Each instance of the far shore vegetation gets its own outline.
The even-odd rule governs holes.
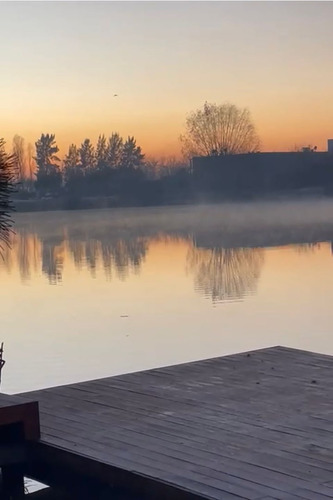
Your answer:
[[[79,146],[71,144],[65,154],[59,151],[55,135],[50,133],[42,133],[34,145],[26,143],[23,137],[18,135],[14,136],[10,155],[5,154],[5,141],[1,138],[2,162],[10,163],[15,170],[15,179],[11,170],[11,181],[15,186],[15,207],[20,211],[64,209],[97,208],[124,206],[143,206],[188,203],[233,198],[252,198],[251,190],[238,190],[237,185],[230,191],[223,186],[223,176],[218,176],[218,189],[211,175],[210,183],[215,184],[214,188],[211,192],[202,189],[203,185],[193,176],[192,157],[197,156],[229,157],[236,154],[259,153],[260,141],[249,111],[228,103],[219,105],[206,102],[203,107],[189,113],[186,119],[184,132],[180,137],[183,155],[182,159],[172,158],[157,159],[147,158],[134,136],[122,137],[115,131],[108,136],[101,134],[95,144],[87,137]],[[1,201],[7,208],[2,211],[3,237],[7,237],[9,220],[8,212],[10,201],[8,193]],[[299,187],[314,188],[318,191],[318,182],[307,182],[306,187],[299,183]],[[316,153],[316,148],[310,146],[302,149],[303,153]],[[271,188],[269,193],[256,189],[255,197],[272,194]],[[319,186],[326,195],[332,190],[327,185]],[[287,181],[280,191],[290,191]],[[9,178],[7,169],[7,177],[3,177],[5,184]],[[7,193],[11,190],[9,182],[8,186]],[[251,172],[247,172],[246,176],[251,176]],[[315,171],[310,177],[316,177]]]

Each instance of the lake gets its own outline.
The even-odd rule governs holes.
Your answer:
[[[1,335],[6,363],[2,375],[2,391],[12,393],[217,356],[275,345],[284,345],[333,355],[333,254],[333,202],[329,200],[286,201],[188,206],[15,214],[15,232],[10,250],[6,249],[0,262],[1,294]]]

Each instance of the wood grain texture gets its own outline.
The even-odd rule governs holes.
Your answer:
[[[333,497],[333,357],[281,347],[275,347],[256,351],[75,384],[36,391],[20,396],[40,401],[41,440],[31,446],[30,474],[40,480],[59,481],[66,476],[77,475],[128,491],[143,499],[171,499],[188,500],[203,499],[296,499],[324,500]]]

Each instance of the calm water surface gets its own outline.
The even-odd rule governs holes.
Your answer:
[[[333,259],[331,242],[333,238],[333,202],[323,201],[234,204],[161,208],[105,210],[24,214],[16,214],[12,249],[7,251],[0,265],[1,288],[0,292],[1,332],[0,341],[4,341],[6,362],[2,376],[2,391],[11,393],[216,356],[279,344],[333,354]]]

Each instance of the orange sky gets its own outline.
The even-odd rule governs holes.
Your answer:
[[[33,144],[42,133],[55,133],[62,157],[71,142],[79,144],[88,136],[95,142],[99,133],[110,134],[116,130],[123,136],[134,135],[147,156],[178,155],[181,147],[178,139],[183,130],[187,113],[203,105],[205,101],[220,103],[229,102],[249,108],[257,127],[263,151],[292,150],[295,146],[316,145],[319,150],[326,150],[327,138],[333,137],[332,60],[333,34],[331,27],[333,4],[327,2],[0,2],[0,44],[7,49],[2,54],[0,117],[0,134],[10,143],[16,132]]]

